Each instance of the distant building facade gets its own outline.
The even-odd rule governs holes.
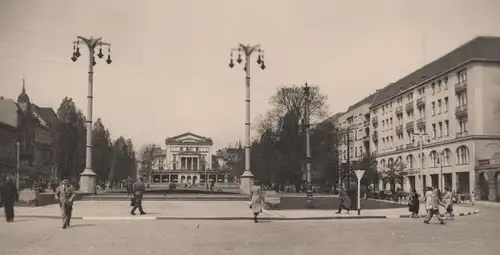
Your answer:
[[[152,183],[165,183],[174,182],[184,184],[198,184],[213,180],[220,183],[227,182],[227,171],[219,165],[217,160],[213,161],[213,142],[211,139],[188,132],[183,134],[165,139],[165,146],[154,158],[152,166]]]

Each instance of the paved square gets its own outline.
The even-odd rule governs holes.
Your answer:
[[[436,224],[424,225],[421,219],[360,220],[302,221],[272,221],[255,224],[250,221],[156,221],[93,221],[75,220],[72,227],[66,230],[60,229],[60,221],[44,219],[19,219],[14,224],[0,223],[0,254],[20,255],[99,254],[180,254],[204,254],[208,255],[223,254],[296,254],[403,255],[413,254],[418,255],[446,254],[461,255],[495,255],[500,249],[500,226],[497,222],[500,215],[500,210],[486,209],[478,215],[458,218],[443,226]]]

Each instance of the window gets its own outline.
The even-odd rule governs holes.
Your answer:
[[[436,113],[436,106],[435,102],[432,102],[432,115],[434,116]]]
[[[407,96],[408,101],[411,102],[413,101],[413,93],[409,93]]]
[[[468,131],[468,121],[467,117],[463,117],[458,120],[458,126],[460,133],[467,133]]]
[[[438,131],[439,133],[439,137],[440,139],[443,135],[443,123],[441,122],[438,123],[439,127]]]
[[[443,163],[442,161],[444,167],[445,166],[451,166],[451,151],[449,149],[445,149],[443,152],[443,158],[442,156]]]
[[[462,70],[462,71],[457,72],[457,79],[458,83],[465,82],[467,81],[467,74],[466,70]]]
[[[449,122],[450,121],[446,120],[444,122],[444,135],[445,137],[449,136]]]
[[[447,90],[448,88],[448,77],[445,77],[444,80],[444,90]]]
[[[467,147],[465,146],[461,146],[457,148],[457,165],[460,165],[469,164],[469,151]]]
[[[407,160],[406,161],[408,162],[406,162],[408,170],[409,169],[414,169],[414,159],[413,154],[412,156],[411,154],[407,156]]]
[[[448,106],[449,104],[448,97],[445,97],[444,100],[444,104],[443,111],[444,113],[448,112]]]
[[[440,93],[441,91],[442,86],[442,82],[440,79],[437,83],[437,92]]]
[[[437,113],[440,114],[441,114],[442,110],[442,103],[441,98],[439,101],[438,99],[438,104]]]
[[[436,139],[437,133],[436,135],[437,131],[436,128],[436,124],[432,124],[432,126],[433,134],[432,132],[433,139]]]
[[[438,158],[436,151],[431,151],[431,153],[429,155],[429,167],[436,167],[437,163],[437,156]]]
[[[457,107],[463,106],[467,105],[467,93],[465,92],[463,92],[457,95]]]
[[[394,119],[390,118],[390,128],[392,131],[393,127],[393,120]]]
[[[433,96],[436,92],[436,84],[434,83],[432,83],[431,87],[432,91]]]

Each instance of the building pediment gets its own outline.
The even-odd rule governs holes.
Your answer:
[[[192,144],[213,145],[213,141],[209,138],[194,134],[195,133],[188,132],[183,134],[165,139],[165,144],[168,145],[173,145]]]

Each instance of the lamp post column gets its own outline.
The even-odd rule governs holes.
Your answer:
[[[241,193],[246,194],[250,194],[250,189],[253,184],[253,175],[250,169],[250,155],[251,153],[250,148],[251,144],[250,137],[250,124],[251,126],[250,117],[250,82],[251,78],[250,71],[250,62],[251,56],[254,52],[258,52],[259,55],[257,61],[261,68],[265,70],[264,57],[260,45],[256,45],[254,46],[239,44],[239,47],[232,49],[230,62],[229,67],[232,68],[234,67],[233,58],[233,52],[237,52],[238,54],[237,62],[240,63],[243,61],[241,57],[242,52],[245,56],[245,65],[244,70],[246,74],[245,81],[246,91],[245,104],[246,108],[245,115],[245,168],[243,173],[240,178],[240,189]]]
[[[311,173],[312,169],[311,163],[311,159],[310,136],[310,131],[309,108],[310,86],[309,88],[306,82],[304,89],[305,101],[305,120],[306,142],[306,174],[307,188],[306,192],[307,196],[306,208],[313,208],[313,200],[312,181],[312,177]]]
[[[101,58],[104,56],[102,52],[102,46],[108,46],[108,57],[106,61],[110,65],[112,61],[110,55],[110,44],[102,41],[102,38],[86,38],[78,36],[76,41],[74,42],[73,51],[73,55],[70,59],[74,62],[81,56],[79,48],[80,43],[85,44],[89,50],[89,60],[88,83],[88,92],[87,99],[88,103],[87,107],[86,126],[86,159],[85,170],[80,175],[80,191],[84,193],[96,194],[96,174],[92,168],[92,130],[93,96],[93,70],[96,63],[94,54],[97,47],[99,46],[99,52],[97,56]]]

